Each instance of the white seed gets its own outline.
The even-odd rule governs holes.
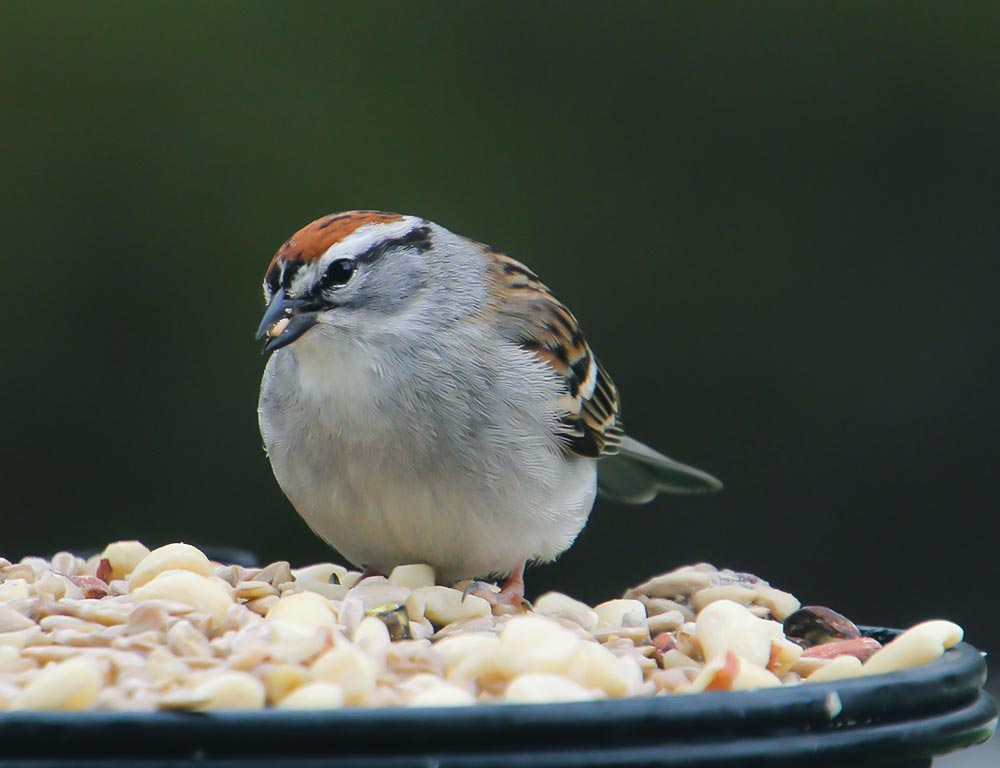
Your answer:
[[[602,690],[609,697],[622,697],[638,694],[643,682],[643,673],[637,661],[631,657],[618,657],[604,646],[591,642],[582,642],[570,662],[567,675],[585,688]]]
[[[720,600],[709,604],[697,617],[695,634],[703,649],[705,658],[714,658],[730,649],[751,663],[763,669],[768,663],[773,639],[783,639],[781,624],[757,618],[744,606],[728,600]]]
[[[303,592],[282,597],[269,608],[265,617],[267,622],[272,624],[280,637],[287,639],[312,637],[322,627],[333,627],[337,622],[330,602],[318,594],[310,592]]]
[[[263,708],[265,701],[265,692],[262,683],[254,676],[244,672],[230,671],[217,674],[210,677],[194,689],[194,696],[207,699],[203,709],[224,710],[250,710]]]
[[[838,692],[834,690],[829,692],[825,698],[824,707],[828,715],[831,720],[838,716],[843,710],[843,703]]]
[[[739,670],[739,658],[731,652],[725,652],[718,655],[703,666],[698,674],[687,687],[682,687],[679,692],[687,694],[699,693],[709,689],[720,690],[729,690],[735,677]]]
[[[771,651],[767,669],[779,677],[783,677],[794,667],[802,656],[804,651],[802,647],[782,636],[772,638]]]
[[[33,584],[37,577],[35,569],[28,564],[24,562],[8,566],[0,570],[0,579],[5,582],[22,580],[29,584]]]
[[[278,703],[278,707],[282,709],[306,710],[313,709],[336,709],[342,707],[345,702],[344,692],[340,686],[323,682],[317,682],[301,686],[293,691]]]
[[[397,689],[407,700],[429,689],[443,684],[442,680],[439,676],[432,673],[425,672],[413,675],[405,679],[397,685]]]
[[[701,665],[696,660],[676,649],[671,649],[662,654],[662,661],[664,668],[668,669],[675,668],[687,668],[700,669]]]
[[[29,646],[22,649],[22,655],[35,660],[42,664],[46,664],[53,661],[59,662],[71,659],[80,655],[79,649],[73,647],[50,644]],[[45,637],[45,641],[50,643],[50,638]]]
[[[352,598],[341,601],[338,618],[340,623],[345,629],[348,634],[351,634],[361,622],[365,616],[363,604],[357,599]]]
[[[794,674],[801,678],[808,678],[818,670],[824,667],[830,663],[833,659],[827,659],[802,655],[790,671],[790,674]]]
[[[221,580],[215,577],[209,578],[189,570],[167,570],[158,573],[153,579],[132,592],[136,605],[151,600],[163,600],[179,602],[192,607],[195,611],[209,617],[213,627],[221,627],[233,602],[229,587]]]
[[[682,567],[668,573],[657,576],[642,584],[627,591],[625,596],[629,598],[643,595],[653,598],[665,598],[675,600],[712,586],[713,582],[713,576],[718,572],[713,566],[703,563],[695,565]]]
[[[510,675],[525,673],[564,673],[582,642],[580,637],[549,618],[534,616],[516,616],[509,621],[500,634],[500,644],[496,653],[496,663]]]
[[[671,693],[677,693],[688,687],[695,678],[697,674],[697,670],[692,668],[672,668],[653,671],[650,677],[650,681],[658,691],[665,691]]]
[[[296,579],[294,583],[294,591],[306,591],[315,593],[331,601],[340,601],[344,599],[349,591],[348,587],[342,585],[325,582],[316,581],[309,579]]]
[[[29,628],[35,626],[35,622],[30,619],[18,611],[6,605],[0,603],[0,633],[12,632]]]
[[[320,563],[291,570],[296,582],[302,579],[340,585],[348,572],[345,567],[337,564],[329,563]]]
[[[650,635],[654,636],[663,632],[671,632],[677,630],[685,621],[684,615],[678,611],[668,611],[649,616],[647,620],[647,627]]]
[[[378,649],[388,647],[392,642],[386,624],[375,616],[369,616],[362,620],[352,636],[352,642],[370,653]]]
[[[282,317],[270,326],[266,334],[272,339],[276,338],[281,335],[290,323],[290,317]]]
[[[369,577],[361,581],[346,593],[344,600],[355,600],[360,602],[364,613],[368,613],[378,607],[403,605],[411,594],[409,589],[391,583],[383,577]]]
[[[318,680],[338,685],[343,689],[346,702],[353,704],[362,703],[367,694],[374,690],[379,672],[379,666],[372,657],[347,642],[341,642],[318,658],[312,666],[312,672]]]
[[[598,625],[599,617],[596,611],[586,604],[560,592],[547,592],[534,601],[533,606],[535,613],[548,616],[559,616],[569,618],[589,632]]]
[[[0,633],[0,647],[12,647],[18,649],[24,648],[42,634],[42,630],[38,626],[11,632]]]
[[[264,622],[265,626],[272,631],[272,640],[268,647],[271,659],[276,662],[282,663],[309,664],[333,642],[335,629],[329,627],[322,627],[314,630],[312,635],[307,637],[291,636],[281,632],[273,632],[281,626],[288,627],[294,625],[280,622]]]
[[[187,620],[181,620],[169,629],[166,635],[168,648],[176,655],[189,661],[193,658],[210,658],[212,654],[208,639]]]
[[[466,689],[447,683],[441,683],[432,686],[417,694],[407,702],[407,706],[414,707],[441,707],[470,705],[475,703],[475,697]]]
[[[357,571],[347,571],[347,573],[342,576],[340,580],[342,585],[352,589],[362,578],[363,574]]]
[[[19,667],[22,660],[20,649],[10,646],[0,646],[0,673],[15,671],[19,671],[15,668]]]
[[[730,689],[735,690],[750,690],[781,686],[781,681],[776,675],[749,662],[745,659],[740,658],[740,669]]]
[[[40,595],[45,595],[57,600],[67,595],[68,581],[64,578],[59,576],[51,572],[49,572],[36,579],[34,586],[35,592]]]
[[[933,620],[916,625],[903,633],[874,654],[863,665],[863,673],[867,675],[878,674],[905,669],[927,663],[943,655],[944,651],[960,642],[963,637],[963,631],[961,627],[951,622],[942,620]]]
[[[252,580],[265,581],[277,586],[293,580],[292,572],[288,561],[276,561],[261,569],[256,571],[251,570],[243,574],[247,580]]]
[[[645,607],[639,600],[631,599],[616,599],[599,604],[592,609],[598,614],[598,628],[608,628],[644,625],[647,617]]]
[[[234,594],[236,599],[246,601],[277,594],[277,590],[274,586],[267,582],[261,581],[244,581],[238,583],[234,589]]]
[[[278,602],[279,598],[276,594],[263,597],[246,602],[246,607],[259,616],[265,616],[272,606]]]
[[[229,608],[225,622],[225,627],[230,630],[239,630],[249,625],[261,623],[263,618],[252,611],[243,603],[236,602]]]
[[[503,697],[509,702],[530,703],[536,703],[582,701],[592,700],[596,698],[594,693],[572,681],[558,675],[543,673],[527,673],[519,676],[510,682]]]
[[[170,616],[160,601],[151,600],[138,603],[129,614],[125,626],[125,634],[132,635],[154,630],[161,630],[166,631],[170,622]]]
[[[443,660],[446,670],[449,670],[470,656],[494,656],[499,648],[500,640],[496,635],[484,633],[470,633],[448,637],[439,641],[433,645],[433,652]]]
[[[111,567],[111,572],[109,580],[117,580],[126,579],[150,553],[149,549],[139,541],[131,540],[127,541],[118,541],[107,545],[100,556],[101,559],[107,559]],[[155,573],[146,580],[151,580]]]
[[[422,564],[399,565],[394,568],[388,579],[391,584],[412,590],[422,587],[435,586],[435,571],[431,566]]]
[[[159,699],[157,703],[158,708],[164,710],[196,710],[208,708],[210,701],[207,694],[200,694],[196,695],[193,691],[185,689],[179,689],[173,691]]]
[[[134,568],[129,579],[130,586],[133,591],[155,579],[158,575],[167,571],[176,570],[188,571],[204,577],[214,576],[214,569],[207,557],[198,549],[185,543],[172,543],[154,550],[144,557]]]
[[[805,683],[827,682],[859,676],[863,673],[863,667],[861,661],[853,656],[840,656],[832,659],[805,678]]]
[[[75,575],[80,572],[80,568],[84,565],[84,561],[71,553],[62,551],[55,554],[51,559],[51,569],[57,573],[68,576]]]
[[[641,594],[638,599],[642,602],[645,607],[649,617],[672,612],[677,612],[681,614],[683,618],[683,622],[695,620],[695,613],[689,607],[681,603],[663,598],[651,598]]]
[[[111,644],[114,648],[121,650],[131,650],[149,652],[163,646],[165,634],[157,630],[149,630],[137,634],[120,637],[114,639]]]
[[[486,600],[471,594],[463,597],[463,593],[455,589],[441,586],[431,586],[414,589],[405,603],[410,619],[426,617],[436,626],[442,626],[466,619],[488,616],[492,615],[492,608]]]
[[[153,650],[147,655],[145,665],[145,675],[153,684],[168,684],[179,683],[185,680],[189,673],[188,666],[181,660],[176,657],[165,648],[161,647]]]
[[[596,629],[592,631],[592,635],[595,640],[602,643],[623,640],[635,645],[645,643],[649,641],[649,632],[645,623],[633,626],[605,627]]]
[[[4,581],[0,582],[0,603],[10,602],[14,600],[27,599],[31,594],[29,582],[23,578],[16,578],[8,579],[5,577]]]
[[[32,680],[11,704],[10,710],[48,710],[71,711],[88,709],[95,704],[103,681],[101,676],[94,664],[82,658],[72,658],[65,661],[49,664]]]
[[[726,584],[718,586],[710,587],[698,591],[692,597],[692,603],[696,611],[700,612],[708,605],[719,600],[729,600],[748,607],[757,598],[757,593],[752,589],[736,584]]]
[[[422,640],[402,640],[394,643],[384,650],[384,666],[387,672],[404,677],[411,675],[423,673],[430,673],[439,678],[443,678],[445,668],[444,663],[440,656],[432,651],[430,642]]]
[[[425,616],[415,621],[411,616],[410,623],[410,630],[414,639],[418,640],[431,638],[435,633],[434,627]]]
[[[781,681],[775,675],[748,661],[732,651],[726,651],[719,654],[709,661],[689,686],[679,691],[683,693],[696,693],[708,690],[746,690],[781,686]]]
[[[775,588],[763,582],[759,582],[753,586],[758,595],[758,600],[768,607],[772,616],[778,621],[782,621],[801,607],[800,601],[791,594]]]
[[[296,664],[283,663],[270,665],[264,669],[263,680],[268,701],[273,704],[281,702],[295,690],[311,681],[311,675],[307,670]],[[341,702],[343,697],[341,692]]]
[[[224,566],[220,565],[214,568],[214,575],[219,578],[228,583],[231,587],[235,587],[245,580],[244,573],[245,569],[241,566],[233,565]]]

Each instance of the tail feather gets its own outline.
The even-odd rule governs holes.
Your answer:
[[[703,494],[718,491],[723,487],[721,482],[709,474],[693,467],[678,462],[629,437],[625,437],[617,455],[602,458],[598,466],[598,489],[602,496],[624,503],[641,504],[650,501],[660,492],[679,494]]]

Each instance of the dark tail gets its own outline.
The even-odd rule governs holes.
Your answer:
[[[638,504],[649,502],[659,493],[690,494],[703,494],[718,491],[723,487],[721,482],[707,473],[676,461],[629,437],[625,437],[617,455],[601,459],[598,466],[598,489],[601,495],[621,503]]]

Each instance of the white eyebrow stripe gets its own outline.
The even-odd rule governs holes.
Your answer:
[[[306,264],[297,270],[289,287],[289,294],[295,296],[302,296],[306,294],[315,281],[317,272],[316,264]]]
[[[321,270],[334,260],[340,258],[356,258],[381,241],[398,238],[407,234],[416,226],[421,223],[421,219],[415,216],[404,216],[401,220],[386,223],[380,222],[375,222],[363,225],[342,240],[334,244],[320,257],[319,261]]]

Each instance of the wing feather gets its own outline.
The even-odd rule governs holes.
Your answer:
[[[510,329],[512,340],[538,356],[564,381],[565,395],[561,400],[564,410],[562,417],[564,444],[567,453],[594,458],[616,455],[623,439],[618,393],[612,380],[591,351],[574,316],[525,265],[503,254],[486,249],[492,274],[496,311],[504,317],[503,327]]]

